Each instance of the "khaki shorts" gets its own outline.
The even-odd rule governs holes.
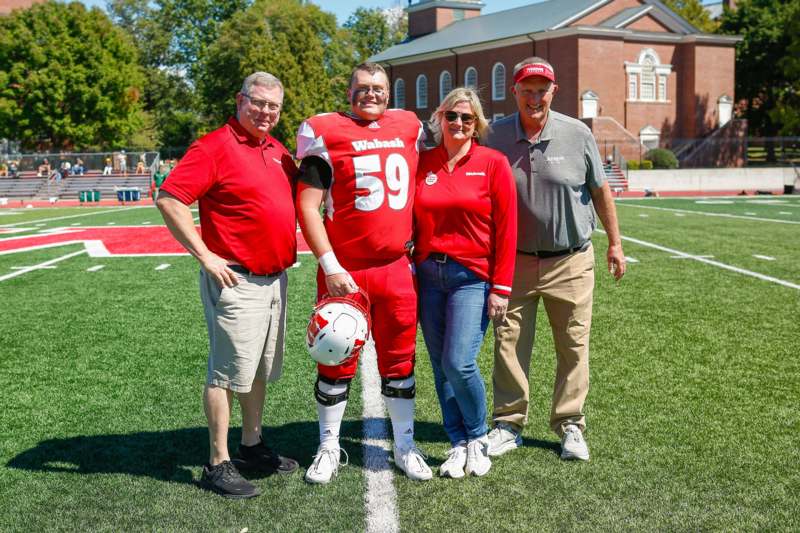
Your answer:
[[[236,287],[220,289],[215,280],[201,268],[200,275],[200,291],[208,330],[209,348],[207,384],[243,393],[249,392],[256,377],[269,382],[279,379],[282,370],[286,317],[287,276],[285,272],[273,277],[235,274],[240,282]]]

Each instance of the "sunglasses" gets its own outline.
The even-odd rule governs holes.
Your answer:
[[[455,122],[460,118],[463,125],[469,125],[473,124],[476,119],[475,115],[467,113],[460,113],[453,111],[446,111],[444,114],[444,118],[449,122]]]

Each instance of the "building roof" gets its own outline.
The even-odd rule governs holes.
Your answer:
[[[12,10],[17,9],[22,9],[27,8],[31,6],[35,3],[39,3],[45,0],[0,0],[0,14],[9,14]]]
[[[715,20],[719,19],[722,15],[724,10],[722,1],[710,3],[703,6],[708,13],[711,19]]]
[[[555,30],[565,27],[608,3],[613,0],[548,0],[516,8],[466,19],[454,22],[438,31],[396,45],[373,56],[370,60],[376,62],[383,62],[456,48],[484,43],[531,34]],[[643,6],[626,9],[605,21],[601,26],[608,28],[615,28],[648,12],[677,34],[687,35],[700,33],[697,29],[673,12],[659,0],[643,0]]]

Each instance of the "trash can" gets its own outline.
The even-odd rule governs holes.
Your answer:
[[[140,191],[137,189],[117,189],[117,195],[118,201],[123,202],[131,202],[140,200]]]
[[[99,190],[92,190],[92,201],[96,202],[100,202],[101,198],[101,191]]]

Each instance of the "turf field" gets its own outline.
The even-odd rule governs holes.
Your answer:
[[[687,199],[630,199],[617,202],[629,272],[619,284],[604,272],[604,234],[595,237],[598,270],[592,343],[592,386],[587,405],[591,463],[564,463],[558,458],[559,446],[547,423],[554,370],[553,348],[544,312],[540,313],[531,382],[531,410],[522,448],[495,460],[487,477],[413,483],[392,468],[380,472],[380,445],[364,439],[362,385],[355,380],[341,440],[351,459],[331,486],[307,486],[300,472],[288,477],[256,479],[264,495],[250,501],[227,501],[199,489],[195,484],[207,455],[207,436],[201,401],[207,345],[197,287],[197,265],[189,256],[150,256],[141,242],[132,253],[89,255],[85,244],[67,239],[83,228],[132,227],[161,225],[155,208],[0,209],[0,375],[4,396],[0,417],[0,531],[80,530],[255,531],[361,531],[376,523],[406,531],[799,530],[795,507],[799,496],[800,364],[797,348],[800,308],[800,196]],[[287,359],[282,380],[268,389],[265,435],[269,443],[307,468],[318,443],[313,393],[314,367],[302,343],[312,300],[314,260],[305,254],[290,272]],[[435,467],[445,459],[447,448],[424,344],[419,340],[417,440]],[[12,240],[55,234],[64,241],[15,252]],[[486,340],[480,362],[488,382],[491,375],[491,339]]]

